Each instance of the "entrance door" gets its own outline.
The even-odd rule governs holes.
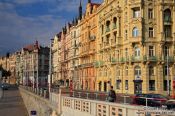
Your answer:
[[[135,82],[134,85],[134,93],[137,94],[142,93],[142,83],[140,82]]]

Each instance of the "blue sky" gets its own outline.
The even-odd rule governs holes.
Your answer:
[[[49,44],[49,40],[54,37],[55,34],[59,32],[63,25],[69,21],[72,21],[73,18],[78,15],[78,12],[79,0],[0,0],[0,56],[4,55],[7,52],[12,52],[16,51],[20,49],[24,46],[28,44],[34,43],[35,40],[38,40],[40,44],[46,46]],[[104,0],[90,0],[93,2],[101,3]],[[83,6],[85,10],[85,4],[86,4],[88,0],[82,0]]]

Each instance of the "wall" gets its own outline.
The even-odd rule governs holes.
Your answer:
[[[58,116],[58,108],[57,106],[52,104],[54,101],[53,101],[54,99],[51,100],[50,98],[50,100],[42,97],[23,88],[19,88],[21,95],[23,99],[25,105],[27,109],[29,114],[30,114],[30,111],[35,110],[37,112],[37,116]]]

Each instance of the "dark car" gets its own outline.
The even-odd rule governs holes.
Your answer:
[[[167,108],[167,109],[171,110],[169,109],[174,110],[175,110],[175,100],[169,100],[164,104]]]
[[[7,83],[2,83],[0,84],[0,88],[2,88],[4,90],[8,90],[10,87],[11,86]]]
[[[135,104],[142,105],[146,106],[146,99],[147,101],[147,106],[157,107],[161,107],[165,105],[168,100],[168,98],[160,94],[136,94],[133,99],[133,103]]]

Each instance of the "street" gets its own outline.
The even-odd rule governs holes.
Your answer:
[[[9,88],[9,90],[4,90],[4,95],[2,99],[0,99],[0,116],[28,116],[28,114],[24,104],[21,96],[17,87],[13,86],[14,87]]]

